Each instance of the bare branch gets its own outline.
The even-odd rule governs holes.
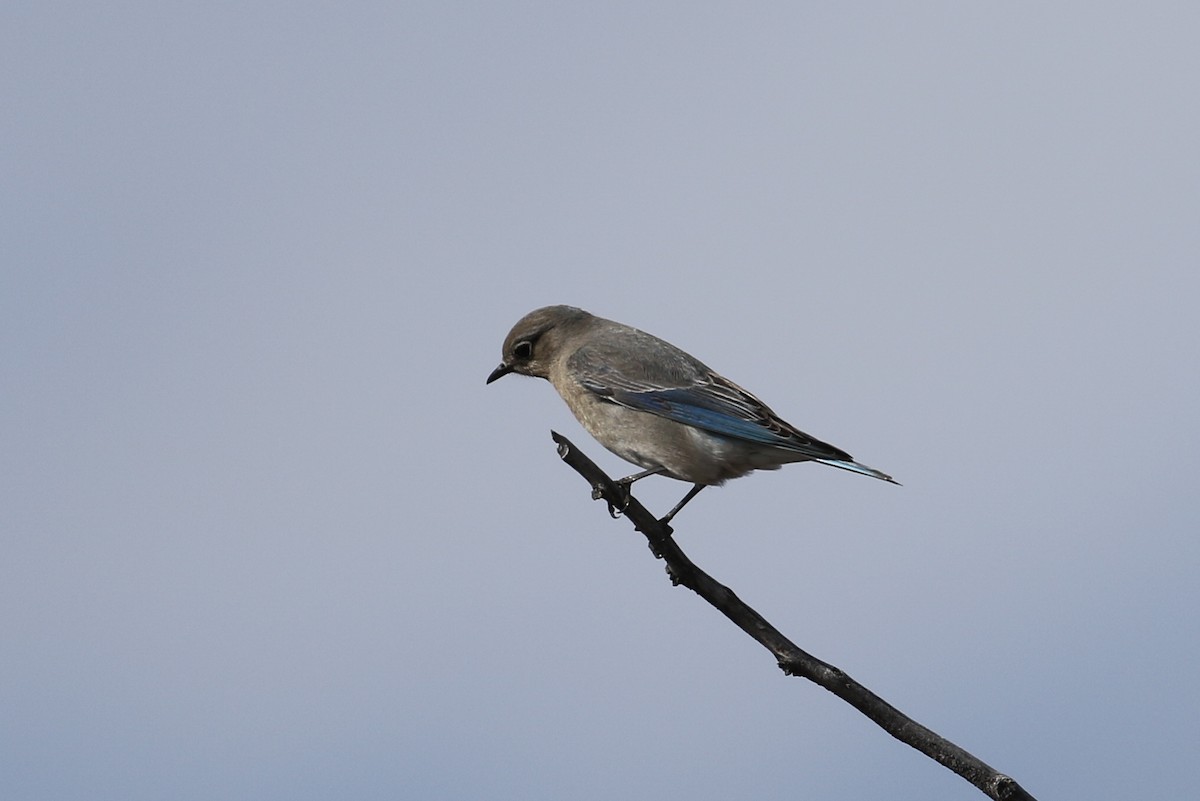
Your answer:
[[[591,484],[594,498],[606,500],[611,514],[624,514],[648,540],[655,556],[664,560],[673,584],[681,584],[697,593],[773,654],[785,674],[809,679],[853,706],[897,739],[944,765],[997,801],[1035,801],[1013,778],[1000,773],[958,746],[909,718],[836,667],[809,654],[794,644],[727,588],[696,566],[683,552],[671,536],[672,527],[660,523],[645,507],[617,484],[566,438],[552,431],[561,458]]]

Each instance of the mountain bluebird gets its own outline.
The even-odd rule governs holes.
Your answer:
[[[579,308],[561,305],[537,309],[519,320],[504,340],[501,364],[487,377],[487,384],[511,372],[548,379],[586,430],[607,449],[644,470],[617,482],[626,487],[644,476],[659,474],[695,485],[661,522],[665,524],[705,486],[718,485],[758,469],[774,469],[791,462],[814,461],[896,483],[890,476],[855,461],[846,452],[809,436],[781,419],[762,401],[680,349],[643,331],[595,316]]]

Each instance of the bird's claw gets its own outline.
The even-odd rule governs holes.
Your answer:
[[[599,484],[593,485],[592,496],[592,500],[606,500],[608,505],[608,512],[613,519],[619,519],[628,508],[631,499],[631,495],[628,490],[627,485],[622,485],[618,480],[617,484],[620,485],[624,495],[624,501],[619,507],[615,504],[605,498],[604,488]]]

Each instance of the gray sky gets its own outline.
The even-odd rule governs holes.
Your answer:
[[[588,439],[547,384],[514,377],[484,388],[505,332],[530,308],[568,302],[669,338],[760,396],[792,423],[898,478],[903,488],[808,464],[756,475],[701,494],[676,522],[687,552],[801,645],[1046,798],[1185,798],[1194,792],[1200,592],[1199,475],[1200,13],[1194,4],[603,4],[90,4],[14,2],[0,12],[2,166],[0,620],[0,795],[7,799],[602,799],[982,798],[969,784],[895,741],[819,687],[782,677],[767,654],[686,590],[673,589],[627,522],[611,520],[554,452],[548,430],[561,430],[616,476],[633,470]],[[687,487],[648,478],[638,496],[664,512]]]

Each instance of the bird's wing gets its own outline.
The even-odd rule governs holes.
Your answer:
[[[633,409],[650,413],[719,435],[796,452],[812,459],[854,464],[849,454],[800,431],[779,417],[754,395],[678,351],[679,358],[649,366],[644,363],[623,365],[628,369],[615,370],[613,355],[585,345],[570,357],[570,371],[587,390],[608,401]]]

